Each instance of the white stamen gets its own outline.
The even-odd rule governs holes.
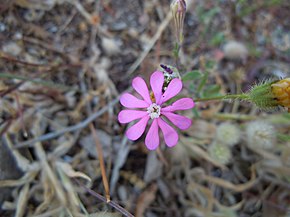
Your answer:
[[[157,118],[161,115],[160,114],[161,107],[155,103],[151,104],[147,109],[147,113],[148,112],[150,118],[153,119]]]

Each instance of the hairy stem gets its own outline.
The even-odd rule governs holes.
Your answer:
[[[232,94],[230,95],[226,95],[213,97],[203,98],[198,98],[193,101],[198,102],[209,101],[216,100],[221,100],[232,99],[236,100],[234,99],[246,100],[248,99],[248,95],[246,94]]]

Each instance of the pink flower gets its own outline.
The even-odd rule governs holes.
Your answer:
[[[133,88],[140,94],[143,99],[139,99],[128,93],[123,94],[120,99],[120,103],[125,107],[130,108],[127,110],[122,110],[118,115],[118,119],[120,123],[128,123],[135,120],[141,119],[127,130],[126,135],[130,140],[138,140],[144,132],[148,122],[151,118],[152,122],[145,139],[145,144],[149,150],[155,150],[159,145],[159,127],[163,134],[166,145],[172,147],[176,145],[178,141],[178,135],[175,129],[164,120],[165,118],[173,123],[177,127],[182,130],[188,129],[191,126],[192,122],[189,118],[173,113],[178,110],[186,110],[194,107],[194,101],[190,98],[183,98],[178,100],[169,106],[163,106],[164,103],[178,94],[182,88],[182,83],[180,79],[174,78],[169,84],[165,91],[163,93],[164,76],[162,72],[156,71],[150,76],[150,84],[154,94],[155,102],[151,100],[148,88],[145,82],[140,76],[133,79],[132,84]],[[137,108],[144,109],[142,110],[129,110]]]

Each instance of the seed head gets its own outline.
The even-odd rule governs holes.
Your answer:
[[[229,163],[232,157],[232,155],[231,151],[229,147],[223,144],[214,142],[216,143],[211,144],[211,146],[209,148],[209,154],[213,160],[221,164],[225,164],[224,165]]]
[[[216,136],[217,141],[225,145],[229,146],[233,146],[237,144],[239,142],[240,138],[240,130],[236,125],[229,123],[223,123],[217,127]]]
[[[253,121],[248,124],[246,129],[247,141],[249,146],[255,148],[271,149],[274,145],[276,137],[276,135],[274,127],[270,124],[264,121]]]
[[[245,60],[247,58],[248,54],[248,50],[244,44],[240,42],[236,41],[230,41],[226,43],[223,48],[225,57],[231,60],[240,60],[238,59]]]

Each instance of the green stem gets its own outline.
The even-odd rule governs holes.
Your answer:
[[[232,95],[227,95],[212,97],[204,98],[200,98],[193,100],[196,102],[208,101],[215,100],[220,100],[233,99],[237,99],[246,100],[248,99],[248,95],[246,94],[230,94]]]
[[[176,67],[178,70],[179,66],[179,55],[180,49],[181,47],[179,43],[176,43],[173,51],[173,55],[175,60]]]

